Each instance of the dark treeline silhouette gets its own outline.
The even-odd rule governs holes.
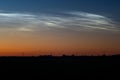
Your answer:
[[[6,75],[7,74],[15,73],[14,74],[22,73],[18,75],[24,75],[30,77],[32,76],[40,78],[42,77],[45,78],[51,78],[46,76],[53,76],[53,77],[57,75],[59,77],[57,78],[62,78],[64,76],[68,78],[72,78],[70,77],[77,78],[86,78],[90,79],[90,77],[94,78],[97,77],[102,78],[100,77],[105,76],[109,77],[116,73],[120,71],[120,55],[104,56],[106,55],[100,56],[74,56],[76,55],[69,56],[65,55],[61,56],[43,55],[45,56],[25,56],[13,57],[15,56],[7,57],[0,57],[0,71],[1,73]],[[46,77],[43,77],[44,76]],[[86,76],[88,77],[85,77]]]

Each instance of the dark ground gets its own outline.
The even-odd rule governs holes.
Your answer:
[[[11,75],[9,76],[14,78],[15,76],[21,78],[25,77],[30,78],[47,78],[49,79],[57,77],[57,79],[64,78],[64,77],[69,78],[75,79],[76,78],[83,78],[91,80],[92,79],[99,79],[103,80],[103,78],[118,78],[120,74],[120,56],[106,56],[96,57],[98,56],[90,57],[78,57],[72,56],[66,57],[68,56],[58,57],[46,56],[43,56],[39,57],[1,57],[0,60],[0,74],[1,72],[0,78],[3,75]],[[4,78],[6,78],[5,76]]]

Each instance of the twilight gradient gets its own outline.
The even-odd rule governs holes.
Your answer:
[[[25,54],[23,55],[44,55],[48,54],[59,55],[65,54],[69,55],[73,54],[78,55],[94,55],[111,54],[116,53],[116,54],[120,53],[120,31],[119,22],[116,21],[109,17],[107,17],[103,15],[91,13],[80,11],[70,11],[46,13],[38,13],[40,14],[31,13],[7,12],[1,11],[0,14],[0,50],[1,54],[0,55],[18,55],[16,56],[22,55],[23,51]]]

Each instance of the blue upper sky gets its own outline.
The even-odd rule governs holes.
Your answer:
[[[110,17],[108,16],[115,18],[117,20],[119,20],[120,8],[119,10],[120,1],[118,0],[11,0],[13,1],[9,0],[0,0],[0,10],[7,11],[11,11],[26,12],[37,12],[37,13],[45,11],[55,11],[53,12],[62,11],[82,11],[91,13],[100,14],[104,15]]]
[[[11,0],[13,1],[9,0],[0,0],[0,8],[1,10],[16,11],[32,11],[36,12],[43,11],[52,11],[61,10],[59,11],[64,10],[77,10],[84,11],[93,12],[100,13],[111,14],[115,15],[120,13],[119,4],[120,6],[120,1],[118,0]]]
[[[27,12],[38,13],[46,11],[56,12],[65,11],[81,11],[91,13],[97,14],[104,15],[108,17],[114,18],[116,20],[120,20],[119,17],[120,17],[119,13],[120,15],[120,8],[119,10],[120,1],[118,0],[11,0],[13,1],[9,0],[0,0],[0,10],[2,11],[6,11],[21,12]]]

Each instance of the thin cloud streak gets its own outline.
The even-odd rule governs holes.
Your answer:
[[[118,27],[119,26],[115,24],[113,20],[104,16],[100,15],[94,14],[83,12],[64,12],[62,15],[62,13],[54,15],[41,14],[37,15],[33,14],[15,13],[0,13],[0,28],[10,29],[10,30],[12,29],[18,31],[29,31],[29,32],[33,31],[50,30],[54,29],[58,29],[58,30],[62,28],[63,29],[65,29],[77,31],[120,31]],[[68,16],[65,16],[66,14]],[[64,13],[65,15],[63,15]]]

